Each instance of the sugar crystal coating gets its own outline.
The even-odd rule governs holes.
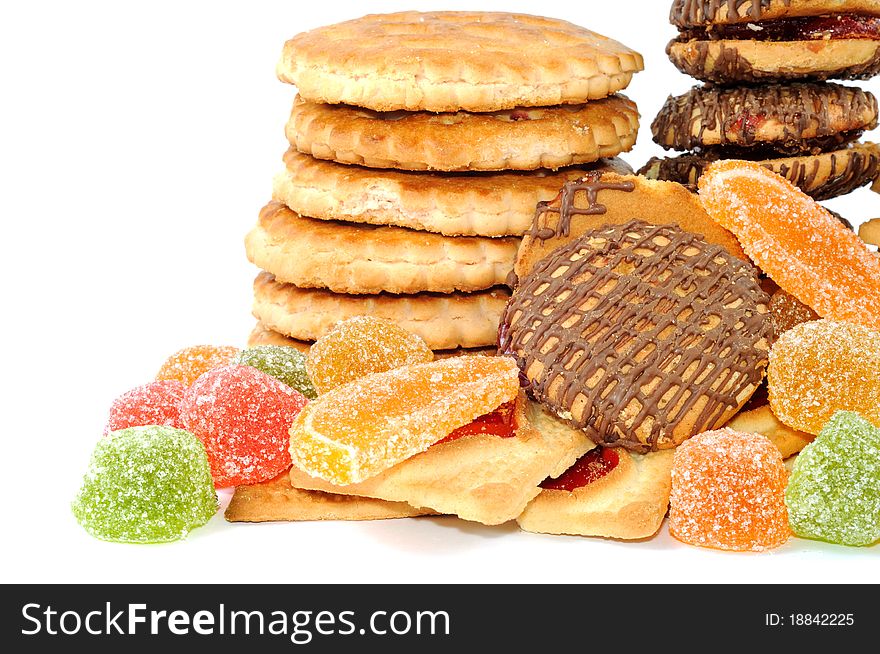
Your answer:
[[[772,348],[768,373],[768,395],[773,412],[787,426],[816,435],[837,410],[856,411],[875,425],[880,426],[880,332],[850,323],[821,320],[801,324],[782,334]]]
[[[738,432],[725,428],[700,434],[679,446],[674,455],[669,520],[670,533],[679,540],[692,545],[726,550],[759,551],[776,547],[785,543],[789,536],[788,518],[784,500],[787,473],[779,450],[764,436]]]
[[[745,251],[757,265],[784,289],[825,318],[850,321],[880,330],[880,259],[869,251],[865,243],[826,210],[783,178],[752,162],[730,160],[713,163],[699,180],[700,198],[709,216],[736,235]]]
[[[134,388],[115,399],[111,405],[105,433],[135,426],[160,425],[183,428],[180,418],[180,404],[187,387],[179,381],[169,380],[162,380],[148,383]]]
[[[324,393],[344,384],[369,374],[386,371],[406,365],[433,361],[433,352],[420,337],[407,331],[389,320],[368,316],[359,316],[339,323],[310,348],[307,361],[307,370],[319,393]]]
[[[515,399],[519,392],[519,373],[515,361],[509,357],[466,356],[416,364],[366,376],[321,395],[299,414],[290,429],[290,454],[294,465],[307,474],[340,485],[355,483],[371,477],[424,450],[459,428]]]
[[[267,345],[259,345],[244,349],[238,355],[235,363],[239,365],[245,365],[253,367],[275,378],[298,391],[308,398],[313,399],[317,396],[317,392],[306,371],[306,355],[295,348],[287,346]]]
[[[880,430],[856,413],[841,411],[834,414],[814,441],[801,452],[795,462],[785,495],[792,532],[801,537],[855,546],[869,545],[880,540]]]
[[[216,487],[223,487],[255,483],[275,477],[290,465],[287,431],[296,415],[309,402],[301,393],[254,368],[247,366],[230,365],[211,370],[200,376],[187,391],[181,406],[181,417],[187,428],[204,443]]]
[[[151,425],[113,431],[97,443],[82,487],[71,507],[78,522],[92,535],[105,540],[138,543],[165,542],[184,538],[189,531],[206,523],[216,512],[218,504],[205,451],[201,443],[191,433],[170,427]]]
[[[156,376],[156,380],[177,380],[189,387],[200,375],[214,368],[233,363],[239,352],[238,348],[230,346],[197,345],[180,349],[165,360]]]

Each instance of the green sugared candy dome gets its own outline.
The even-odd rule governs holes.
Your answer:
[[[167,542],[184,538],[190,530],[205,524],[216,512],[218,504],[204,447],[198,439],[189,432],[165,426],[142,426],[113,431],[99,441],[93,453],[83,485],[72,506],[73,512],[79,523],[92,535],[103,540],[139,543]]]
[[[310,399],[317,398],[317,392],[306,371],[306,356],[295,348],[287,346],[259,345],[242,350],[239,355],[237,361],[239,365],[251,366],[293,388]]]
[[[785,495],[792,531],[800,537],[821,540],[843,545],[864,546],[880,541],[880,430],[856,413],[839,410],[825,425],[817,438],[798,455],[791,474]]]

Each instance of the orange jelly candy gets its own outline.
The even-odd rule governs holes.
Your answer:
[[[745,251],[755,263],[785,290],[826,318],[850,321],[880,330],[880,259],[867,249],[866,244],[817,203],[786,180],[753,162],[729,160],[711,164],[699,181],[700,198],[710,217],[736,235]]]
[[[773,413],[789,427],[815,435],[819,434],[826,422],[839,410],[858,412],[875,426],[880,427],[880,332],[850,323],[822,320],[800,324],[781,335],[770,351],[768,373],[768,394]]]
[[[212,369],[232,364],[239,353],[239,349],[233,346],[196,345],[179,350],[170,356],[162,365],[156,376],[156,380],[175,380],[181,382],[187,386],[191,386],[199,376]]]
[[[681,444],[674,453],[669,519],[670,533],[680,541],[696,546],[727,550],[758,551],[776,547],[788,541],[790,532],[784,496],[788,475],[779,450],[764,436],[737,432],[726,428],[700,434]]]
[[[361,378],[323,394],[309,404],[296,416],[290,429],[290,453],[294,466],[310,475],[338,485],[356,483],[375,475],[425,450],[457,429],[515,399],[520,389],[518,366],[511,357],[467,356],[411,365]]]
[[[358,316],[339,323],[311,346],[306,363],[306,370],[318,393],[324,393],[349,382],[372,373],[383,372],[406,365],[432,361],[434,357],[432,352],[421,338],[388,320],[369,316]]]

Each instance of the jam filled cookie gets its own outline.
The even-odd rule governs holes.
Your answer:
[[[721,0],[674,0],[669,19],[681,32],[667,47],[667,53],[674,65],[686,74],[701,80],[720,84],[765,82],[769,80],[824,79],[867,79],[880,72],[880,4],[870,0]]]

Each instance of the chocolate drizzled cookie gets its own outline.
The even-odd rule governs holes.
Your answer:
[[[869,183],[880,174],[880,146],[873,143],[857,143],[843,149],[820,154],[768,159],[760,161],[762,165],[786,178],[816,200],[823,200],[841,196]],[[696,184],[704,169],[720,156],[709,152],[698,154],[688,153],[674,157],[653,157],[637,173],[651,179],[670,181],[682,184],[696,192]]]
[[[670,11],[670,22],[680,29],[679,35],[668,44],[667,53],[673,63],[683,72],[698,79],[721,84],[750,83],[773,80],[867,79],[880,72],[880,5],[870,0],[675,0]]]
[[[768,154],[788,155],[836,150],[858,138],[862,132],[876,127],[878,114],[877,100],[873,95],[860,89],[833,84],[796,83],[787,85],[775,84],[753,87],[720,88],[712,86],[694,87],[686,94],[668,99],[651,125],[655,142],[667,149],[712,151],[729,158],[766,159]],[[742,156],[753,152],[760,156]]]
[[[721,425],[746,402],[763,379],[771,328],[767,311],[768,298],[758,284],[756,268],[697,236],[672,225],[656,226],[635,220],[592,230],[554,251],[521,280],[501,318],[499,351],[516,357],[532,395],[564,420],[584,430],[594,442],[641,452],[670,448],[697,433]]]

